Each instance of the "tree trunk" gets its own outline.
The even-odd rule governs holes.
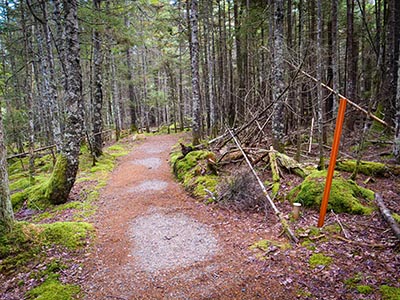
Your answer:
[[[322,62],[322,18],[322,0],[317,0],[317,50],[317,60],[316,64],[317,72],[317,81],[318,79],[317,88],[317,119],[319,154],[319,169],[325,169],[324,163],[323,142],[323,113],[324,109],[323,108],[323,93],[321,84],[322,82],[323,67]]]
[[[400,64],[399,62],[398,68],[397,86],[396,101],[396,105],[395,126],[395,132],[394,143],[393,152],[396,159],[399,164],[400,162]],[[400,53],[399,55],[399,60],[400,62]]]
[[[337,38],[338,28],[338,0],[332,0],[332,9],[331,36],[332,44],[331,55],[332,55],[331,59],[332,67],[331,65],[332,71],[332,88],[337,91],[339,90],[339,81],[338,58],[338,42]],[[333,96],[332,111],[332,116],[335,116],[337,114],[338,106],[338,100],[336,95]]]
[[[13,225],[14,219],[12,206],[10,198],[9,185],[8,175],[7,168],[7,154],[4,142],[3,126],[2,119],[2,115],[0,112],[0,236],[3,232],[7,232],[11,230]]]
[[[127,71],[128,87],[129,101],[130,123],[131,123],[130,128],[132,132],[136,131],[138,127],[137,121],[137,117],[136,113],[137,105],[135,99],[135,91],[133,82],[134,78],[132,59],[132,50],[130,46],[129,45],[126,51],[127,66],[128,70]]]
[[[194,147],[200,143],[201,135],[201,107],[200,102],[199,63],[199,52],[198,29],[198,0],[192,0],[190,12],[191,41],[191,61],[192,83],[192,90],[193,112],[192,133],[193,143]]]
[[[29,180],[33,185],[34,177],[34,154],[35,132],[34,123],[33,100],[33,91],[32,68],[32,63],[29,61],[33,58],[32,47],[32,39],[31,41],[32,32],[31,27],[27,27],[27,23],[25,9],[25,5],[21,2],[21,20],[22,30],[24,38],[24,51],[25,59],[24,63],[25,67],[25,104],[27,108],[28,114],[29,123],[28,128],[28,138],[29,160]]]
[[[284,147],[283,143],[284,133],[284,100],[282,94],[285,88],[284,75],[284,59],[283,22],[283,11],[284,5],[283,0],[277,0],[275,3],[274,20],[275,18],[274,38],[273,61],[272,67],[273,71],[272,85],[273,103],[274,101],[273,110],[272,126],[273,142],[273,146],[277,151],[282,152]]]
[[[65,105],[65,113],[64,111],[65,120],[63,136],[63,141],[57,161],[47,187],[46,196],[51,203],[56,204],[64,203],[68,200],[68,196],[75,181],[79,163],[78,159],[82,134],[83,122],[82,91],[82,81],[80,63],[80,50],[78,36],[77,0],[63,0],[62,6],[64,14],[63,19],[65,31],[65,38],[61,47],[64,47],[66,56],[69,58],[66,62],[65,67],[65,79],[63,100]]]
[[[110,49],[111,76],[112,86],[112,93],[111,91],[112,99],[112,107],[114,120],[116,137],[116,141],[120,140],[121,128],[120,107],[119,102],[118,89],[118,85],[116,80],[115,61],[114,55]]]
[[[101,49],[101,35],[98,29],[95,27],[93,34],[93,70],[94,84],[93,111],[93,143],[92,147],[94,157],[98,157],[102,154],[103,140],[101,132],[103,131],[102,106],[103,107],[102,68],[103,57]],[[101,9],[101,0],[93,0],[93,5],[95,12],[98,16]]]

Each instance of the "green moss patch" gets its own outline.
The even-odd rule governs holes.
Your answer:
[[[360,161],[358,168],[358,172],[368,176],[387,176],[387,174],[392,173],[398,174],[400,172],[400,168],[395,166],[388,166],[383,163],[367,161]],[[338,161],[336,166],[337,170],[348,172],[353,172],[356,168],[357,160],[347,160],[345,161]]]
[[[359,285],[355,288],[357,289],[358,293],[366,295],[371,294],[373,292],[373,288],[367,285]]]
[[[93,231],[93,227],[91,224],[83,222],[54,222],[56,223],[39,225],[43,230],[40,235],[44,238],[43,244],[48,245],[57,244],[65,247],[71,250],[77,249],[79,247],[85,245],[86,238],[91,231]]]
[[[270,248],[272,246],[280,248],[282,250],[287,250],[292,248],[291,244],[289,243],[283,243],[275,241],[267,240],[260,240],[251,245],[250,248],[252,250],[258,249],[264,251],[268,251]]]
[[[321,265],[322,266],[329,266],[332,262],[333,261],[331,257],[325,256],[324,254],[320,253],[314,253],[316,254],[312,254],[309,260],[309,263],[312,268],[314,268]]]
[[[355,214],[369,214],[372,212],[373,208],[362,204],[359,199],[363,199],[365,203],[372,202],[374,198],[374,192],[359,186],[353,181],[344,179],[337,173],[334,174],[328,206],[328,210],[333,210],[337,213],[345,212]],[[326,171],[315,171],[305,178],[302,184],[296,187],[289,193],[288,198],[293,202],[297,202],[302,203],[303,206],[319,209],[325,185],[326,177]]]
[[[44,224],[36,225],[25,222],[16,222],[13,231],[9,233],[0,236],[0,260],[2,260],[0,267],[0,271],[7,272],[19,267],[28,267],[28,263],[32,261],[39,260],[44,253],[42,250],[44,246],[60,246],[70,250],[74,250],[86,244],[86,239],[93,230],[93,225],[81,222],[58,222],[51,224]]]
[[[215,193],[216,188],[218,181],[218,176],[215,175],[215,171],[210,167],[209,160],[216,161],[215,154],[212,152],[205,150],[191,151],[183,158],[181,153],[177,151],[172,153],[170,159],[174,173],[178,180],[182,182],[186,190],[187,190],[197,197],[205,197],[209,195],[208,191]]]
[[[380,287],[380,291],[382,295],[382,300],[399,300],[400,298],[400,288],[392,287],[387,285],[383,285]]]
[[[62,284],[58,279],[57,276],[49,276],[42,284],[34,288],[26,293],[27,299],[32,300],[70,300],[75,298],[80,292],[79,286],[66,284]]]

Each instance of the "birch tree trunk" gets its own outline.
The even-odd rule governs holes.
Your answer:
[[[79,162],[78,158],[79,154],[82,135],[83,121],[82,92],[82,81],[80,63],[80,51],[78,35],[77,0],[63,0],[62,4],[63,8],[63,23],[65,30],[65,39],[60,39],[64,42],[62,46],[65,50],[65,54],[68,58],[65,62],[65,67],[64,94],[63,99],[65,106],[65,120],[62,146],[58,155],[56,164],[47,186],[46,195],[51,203],[56,204],[64,203],[68,200],[68,196],[75,181]]]
[[[102,65],[103,57],[101,49],[101,35],[98,29],[95,27],[93,34],[93,69],[94,83],[93,116],[94,116],[93,121],[93,152],[94,156],[98,157],[102,154],[103,140],[101,132],[102,132],[103,128],[102,109],[103,105],[102,72]],[[93,0],[93,5],[96,12],[99,13],[101,6],[101,0]]]
[[[0,234],[5,231],[6,233],[12,229],[14,219],[11,201],[10,199],[9,184],[7,166],[7,154],[4,142],[3,126],[2,119],[2,113],[0,113]]]
[[[274,105],[273,106],[272,131],[273,137],[273,146],[277,151],[282,152],[284,147],[283,143],[284,133],[284,98],[281,96],[285,88],[284,77],[284,59],[283,54],[284,50],[283,29],[284,31],[283,16],[283,12],[284,4],[282,0],[275,1],[274,19],[275,23],[274,34],[274,43],[272,67],[272,87],[273,91],[272,92]]]
[[[190,12],[191,38],[191,61],[192,83],[192,90],[193,112],[192,130],[193,146],[200,144],[201,134],[201,107],[200,102],[199,63],[199,52],[198,29],[198,0],[192,0]]]

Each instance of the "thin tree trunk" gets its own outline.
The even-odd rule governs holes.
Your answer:
[[[337,37],[338,29],[338,0],[332,0],[332,27],[331,31],[332,47],[331,53],[332,55],[331,59],[332,65],[332,86],[334,90],[339,90],[339,81],[338,58],[338,41]],[[338,106],[338,100],[336,96],[333,96],[332,113],[333,117],[337,114]]]
[[[29,160],[29,179],[32,184],[34,180],[35,165],[34,167],[34,144],[35,140],[34,123],[33,100],[33,90],[32,69],[32,65],[30,61],[33,57],[32,48],[32,43],[31,36],[32,34],[31,27],[27,27],[26,13],[24,9],[25,5],[21,2],[21,20],[22,30],[24,38],[25,70],[25,103],[27,108],[28,114],[28,138]]]
[[[127,72],[128,86],[129,103],[130,121],[130,128],[132,132],[136,131],[137,129],[137,117],[136,113],[137,105],[135,99],[135,91],[133,82],[134,78],[134,74],[132,60],[132,49],[128,45],[128,49],[126,51],[127,68],[128,68]],[[127,22],[127,26],[129,29],[130,25],[129,19]]]
[[[322,4],[322,0],[317,0],[317,44],[317,61],[316,63],[318,84],[317,85],[317,104],[318,102],[317,109],[317,121],[319,153],[319,169],[324,169],[325,167],[324,163],[323,142],[323,96],[322,85],[321,87],[323,69],[322,62]]]
[[[62,134],[61,130],[59,110],[57,88],[57,83],[55,73],[55,68],[51,35],[48,20],[46,2],[42,2],[42,10],[44,22],[42,25],[43,27],[43,31],[46,42],[45,41],[46,51],[46,58],[48,70],[48,81],[46,89],[48,97],[48,100],[50,116],[55,145],[56,143],[58,151],[62,145]]]
[[[116,138],[117,142],[120,138],[121,130],[120,113],[120,109],[118,91],[118,85],[116,79],[115,60],[114,55],[110,49],[109,55],[110,54],[111,65],[111,69],[112,93],[111,91],[112,98],[111,103],[112,101],[112,106],[114,119]]]
[[[2,119],[2,115],[0,112],[0,235],[5,232],[11,231],[13,226],[14,218],[12,206],[10,198],[9,183],[7,168],[7,154],[4,142],[3,126]]]
[[[191,61],[192,83],[192,91],[193,113],[192,131],[193,145],[195,146],[200,143],[201,135],[201,106],[200,99],[199,66],[199,52],[198,29],[198,0],[192,0],[190,12],[191,41]]]
[[[284,133],[284,100],[281,95],[285,89],[284,76],[284,59],[283,22],[283,11],[284,5],[283,0],[276,0],[275,3],[274,17],[275,21],[274,36],[273,63],[272,67],[273,71],[272,87],[273,101],[274,102],[273,109],[272,127],[273,141],[273,146],[277,151],[282,152],[284,147],[283,143]]]
[[[395,126],[395,130],[394,143],[393,152],[396,159],[399,164],[400,162],[400,65],[399,63],[398,68],[397,86],[396,101],[396,105]],[[399,55],[399,62],[400,60],[400,53]]]
[[[101,39],[101,35],[98,29],[96,27],[93,32],[93,73],[94,81],[93,114],[93,153],[96,158],[102,155],[103,140],[101,132],[103,131],[103,120],[102,116],[103,98],[102,67],[103,55],[101,49],[102,40]],[[99,13],[101,9],[101,0],[93,0],[93,4],[94,10],[99,19]]]

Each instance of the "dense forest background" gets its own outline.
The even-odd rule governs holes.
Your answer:
[[[338,97],[319,83],[325,83],[370,113],[377,114],[388,126],[383,131],[394,145],[393,154],[399,159],[400,87],[399,66],[400,16],[400,2],[395,0],[339,0],[197,1],[105,1],[101,0],[85,1],[12,1],[2,0],[0,5],[1,55],[0,99],[7,155],[29,152],[33,158],[34,150],[54,145],[61,154],[57,170],[64,170],[65,180],[62,185],[55,178],[53,192],[46,192],[46,196],[56,202],[66,198],[75,178],[80,140],[87,139],[94,157],[101,155],[106,130],[113,129],[118,140],[123,131],[147,131],[164,128],[177,131],[192,127],[194,144],[207,137],[214,137],[222,133],[226,127],[240,127],[256,120],[258,130],[248,134],[261,140],[263,133],[271,135],[275,148],[281,151],[286,143],[297,144],[299,158],[302,140],[314,121],[322,159],[322,147],[328,142],[338,106]],[[371,121],[351,107],[346,114],[346,132],[359,134],[369,128]],[[65,191],[60,192],[60,186],[67,184]],[[31,167],[33,175],[34,163],[32,158]]]

